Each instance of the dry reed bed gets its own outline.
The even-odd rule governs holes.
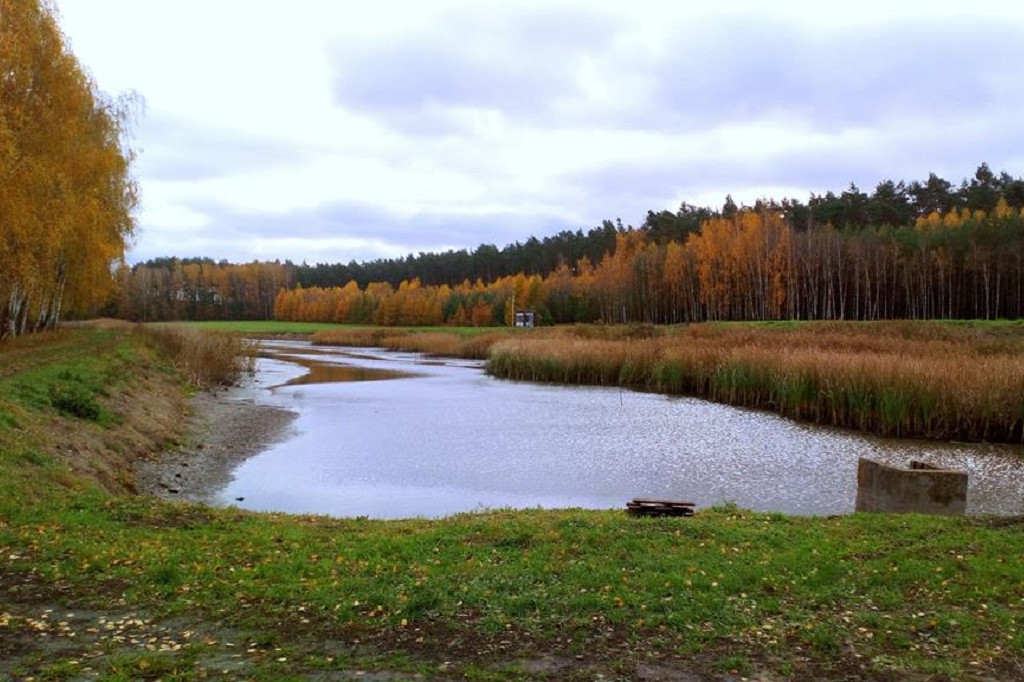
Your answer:
[[[780,329],[751,326],[696,325],[671,333],[633,340],[584,339],[572,329],[536,336],[509,338],[493,346],[487,368],[495,376],[523,380],[618,386],[701,397],[729,404],[769,409],[785,416],[890,436],[1021,442],[1024,419],[1024,341],[1017,336],[931,325],[893,323],[872,325],[839,323]]]
[[[324,331],[313,335],[312,340],[315,345],[369,347],[383,348],[391,350],[425,353],[429,355],[470,359],[487,359],[490,348],[497,342],[508,337],[506,333],[498,331],[467,336],[449,332],[411,332],[403,329],[385,328],[345,329]]]
[[[202,388],[235,384],[245,373],[254,373],[258,347],[256,343],[238,335],[225,333],[207,332],[185,327],[169,326],[147,326],[139,328],[143,334],[167,356],[175,367],[185,375],[191,385]]]

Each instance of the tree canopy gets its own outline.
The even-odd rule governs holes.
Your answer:
[[[492,244],[482,244],[475,249],[461,249],[365,262],[302,264],[294,265],[295,281],[305,287],[342,286],[351,280],[364,287],[373,282],[387,282],[396,288],[403,281],[418,279],[425,285],[456,285],[466,280],[490,282],[519,273],[546,276],[565,264],[571,266],[584,256],[594,265],[616,246],[616,234],[626,229],[619,221],[604,220],[601,225],[587,230],[564,230],[548,237],[531,237],[499,248]],[[957,185],[932,173],[924,181],[881,180],[870,193],[852,183],[843,191],[810,196],[806,203],[794,198],[758,200],[752,208],[759,211],[768,208],[780,211],[787,225],[797,233],[829,225],[838,229],[858,231],[886,226],[896,228],[912,225],[917,219],[936,212],[943,214],[960,210],[991,212],[1002,198],[1010,208],[1024,209],[1024,180],[1005,173],[996,174],[983,162],[972,178]],[[672,241],[683,242],[712,217],[734,218],[742,208],[728,195],[720,209],[694,206],[683,201],[678,210],[648,211],[643,222],[635,228],[645,232],[650,240],[663,245]]]

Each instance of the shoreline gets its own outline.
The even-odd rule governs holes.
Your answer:
[[[256,394],[261,389],[248,379],[242,386],[197,392],[189,401],[183,444],[160,454],[154,459],[135,462],[134,470],[137,493],[163,499],[217,505],[217,494],[230,483],[234,469],[248,459],[287,437],[297,413],[283,408],[256,403]]]

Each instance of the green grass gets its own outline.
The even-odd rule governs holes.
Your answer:
[[[156,325],[183,326],[208,331],[220,331],[259,335],[268,334],[312,334],[318,332],[332,330],[355,330],[380,329],[372,325],[358,325],[306,322],[274,321],[258,321],[208,321],[196,322],[152,323]],[[450,333],[462,336],[473,336],[495,331],[503,328],[489,327],[458,327],[437,326],[433,327],[390,327],[386,329],[402,330],[412,333]]]
[[[800,519],[721,508],[684,520],[632,519],[619,512],[549,511],[490,512],[437,521],[384,522],[262,515],[163,505],[149,500],[83,500],[56,510],[46,523],[0,533],[0,542],[7,575],[41,574],[39,579],[93,609],[105,608],[116,595],[132,607],[171,618],[213,621],[243,633],[263,650],[290,649],[294,666],[309,667],[318,641],[377,640],[391,653],[405,652],[468,667],[478,664],[470,650],[488,652],[506,661],[564,650],[607,665],[631,663],[637,653],[656,658],[709,657],[717,668],[750,671],[778,658],[792,660],[813,677],[830,666],[855,667],[859,661],[878,661],[879,671],[925,670],[940,663],[955,676],[970,673],[970,660],[1003,661],[1021,657],[1022,585],[1016,558],[1024,549],[1020,527],[990,527],[964,520],[884,516]]]
[[[52,344],[37,348],[38,340],[16,340],[6,349],[0,345],[0,416],[0,424],[13,425],[18,421],[14,415],[17,410],[55,411],[94,422],[107,423],[114,418],[98,402],[99,397],[107,394],[108,390],[123,384],[122,359],[134,359],[134,351],[130,343],[113,331],[98,331],[91,334],[53,334],[48,337]]]
[[[932,321],[929,323],[949,326],[976,329],[989,329],[1015,331],[1024,331],[1024,319],[1004,319],[986,320],[977,319],[973,320],[940,320]]]
[[[88,485],[72,476],[69,469],[49,452],[54,446],[51,434],[56,423],[64,421],[69,429],[101,434],[122,421],[122,417],[107,406],[113,396],[129,389],[143,367],[148,367],[153,358],[151,349],[139,339],[123,331],[79,329],[47,333],[36,337],[16,339],[0,345],[0,518],[12,509],[39,511],[69,490],[81,490]]]
[[[0,345],[0,407],[14,422],[0,429],[0,674],[56,680],[81,679],[87,666],[102,679],[318,679],[318,675],[380,671],[446,679],[631,679],[642,662],[706,676],[772,674],[789,679],[1015,679],[1024,660],[1024,528],[1018,520],[872,515],[814,518],[752,513],[728,505],[684,519],[636,519],[618,511],[498,510],[437,520],[381,521],[254,513],[106,494],[73,476],[47,450],[47,430],[56,418],[85,429],[103,426],[70,416],[15,389],[31,376],[42,381],[66,371],[125,377],[108,385],[110,393],[128,389],[142,362],[154,363],[149,348],[130,335],[89,331],[11,350]],[[555,671],[528,673],[523,663],[548,657],[563,661]]]
[[[265,321],[255,320],[257,321],[197,321],[166,323],[154,323],[155,325],[182,326],[201,330],[231,332],[246,334],[310,334],[320,331],[341,328],[342,325],[327,323],[301,322]]]

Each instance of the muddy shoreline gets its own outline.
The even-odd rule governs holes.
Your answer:
[[[245,460],[288,436],[297,413],[282,408],[256,403],[256,394],[260,389],[250,380],[239,387],[199,392],[189,400],[184,442],[181,446],[165,452],[156,458],[137,462],[135,468],[136,491],[163,499],[212,504],[217,503],[217,495],[231,480],[231,472]]]

